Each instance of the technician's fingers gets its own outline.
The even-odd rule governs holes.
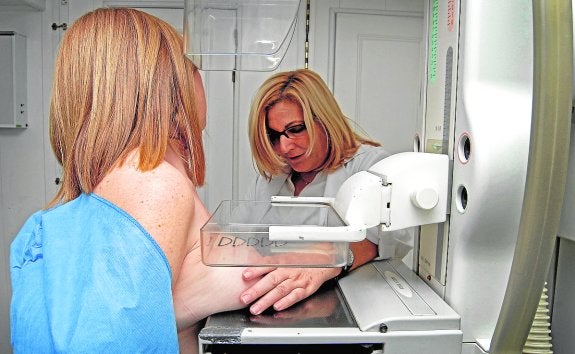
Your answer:
[[[294,288],[290,293],[283,297],[273,304],[274,309],[277,311],[281,311],[290,307],[300,301],[308,297],[314,291],[307,291],[303,288]]]
[[[312,294],[322,285],[324,281],[331,278],[334,270],[330,268],[325,269],[319,268],[315,269],[303,268],[279,268],[272,271],[267,274],[251,287],[241,294],[241,301],[246,305],[258,299],[250,308],[250,312],[256,316],[273,305],[275,310],[280,311],[285,309],[306,298]]]
[[[243,292],[240,296],[241,301],[245,304],[248,304],[264,295],[268,293],[273,289],[284,281],[288,276],[287,272],[277,269],[268,273],[262,278],[249,288]],[[268,305],[271,306],[273,302]]]
[[[277,269],[278,268],[272,267],[247,267],[242,273],[243,278],[246,280],[252,280],[263,275],[271,272]]]
[[[250,308],[250,312],[255,315],[260,314],[268,308],[272,306],[277,302],[285,297],[286,295],[289,296],[294,289],[293,284],[289,279],[279,284],[269,291],[254,303]],[[304,289],[299,288],[300,291]],[[289,302],[294,300],[288,300]]]
[[[267,286],[274,286],[255,303],[250,308],[251,314],[259,314],[272,305],[276,311],[281,311],[306,298],[317,290],[324,280],[317,277],[318,270],[306,269],[295,269],[280,269],[268,274],[265,278],[270,281]],[[320,270],[319,274],[323,273]]]

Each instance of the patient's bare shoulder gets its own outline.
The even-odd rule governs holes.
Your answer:
[[[165,253],[169,261],[176,280],[179,269],[185,255],[191,220],[194,212],[194,187],[190,180],[173,165],[165,161],[156,168],[150,171],[142,171],[137,168],[137,158],[132,155],[120,166],[113,169],[96,187],[94,192],[100,196],[108,200],[124,210],[138,221],[156,241]]]

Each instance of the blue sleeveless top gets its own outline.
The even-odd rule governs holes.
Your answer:
[[[28,219],[11,245],[10,264],[12,285],[11,320],[11,340],[15,353],[83,352],[116,353],[139,353],[143,352],[178,353],[178,343],[171,289],[171,272],[168,261],[160,247],[138,222],[118,207],[94,194],[83,194],[74,200],[51,209],[37,212]]]

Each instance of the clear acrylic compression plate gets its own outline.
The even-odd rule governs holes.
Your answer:
[[[185,54],[202,70],[272,71],[278,67],[288,48],[295,31],[300,0],[185,0],[184,31]]]
[[[295,226],[299,225],[312,226],[344,226],[345,224],[329,204],[312,204],[290,205],[256,201],[236,201],[226,200],[221,203],[206,224],[202,227],[201,232],[202,259],[205,264],[211,266],[271,266],[294,267],[340,267],[346,264],[347,256],[348,242],[287,241],[269,240],[269,227],[273,225]]]

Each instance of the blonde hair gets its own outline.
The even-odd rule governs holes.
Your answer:
[[[52,149],[63,168],[63,180],[58,193],[48,206],[74,199],[82,193],[90,193],[109,171],[116,166],[122,164],[130,151],[139,150],[138,168],[143,171],[154,169],[163,161],[170,139],[178,139],[184,147],[182,158],[187,161],[187,173],[193,184],[200,185],[204,183],[205,163],[201,137],[202,127],[196,104],[193,79],[195,67],[184,55],[181,35],[167,23],[149,14],[129,8],[106,8],[93,11],[82,16],[66,31],[57,56],[51,97],[49,130]]]
[[[325,162],[316,170],[323,170],[332,171],[341,166],[344,162],[355,154],[361,144],[379,146],[380,144],[361,135],[353,130],[348,119],[342,112],[335,98],[321,77],[313,71],[308,69],[298,70],[278,73],[270,77],[261,85],[253,99],[249,116],[249,137],[253,159],[260,174],[268,179],[277,174],[290,172],[290,167],[274,150],[267,134],[267,114],[271,107],[282,101],[290,101],[296,103],[302,108],[304,121],[310,138],[310,143],[306,154],[310,156],[316,135],[314,120],[318,121],[325,131],[328,138],[329,151]]]

